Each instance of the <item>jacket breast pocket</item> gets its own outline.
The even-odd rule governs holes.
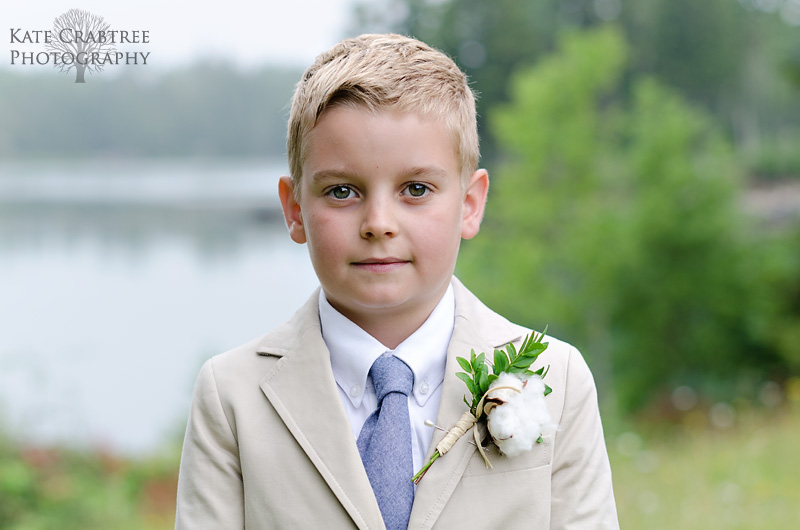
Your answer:
[[[502,456],[493,445],[486,451],[493,468],[487,469],[477,450],[438,521],[437,528],[455,528],[457,524],[470,528],[501,528],[505,530],[517,528],[549,528],[550,516],[552,456],[553,452],[553,435],[548,435],[530,451],[513,458]]]

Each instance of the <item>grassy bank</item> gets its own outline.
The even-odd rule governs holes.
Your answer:
[[[800,436],[800,381],[794,380],[787,388],[788,399],[773,408],[742,403],[694,410],[683,415],[678,426],[650,425],[608,436],[608,440],[621,528],[656,530],[679,528],[683,530],[750,529],[754,530],[792,528],[800,521],[800,459],[796,458]]]

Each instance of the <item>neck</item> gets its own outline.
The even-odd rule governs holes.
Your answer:
[[[393,350],[420,328],[426,321],[442,299],[445,291],[431,297],[429,303],[405,310],[372,308],[364,311],[357,311],[340,305],[326,296],[331,306],[385,346]]]
[[[394,350],[404,341],[416,331],[426,321],[432,309],[423,316],[416,318],[410,318],[405,321],[395,318],[389,319],[375,318],[368,321],[353,321],[387,348]]]

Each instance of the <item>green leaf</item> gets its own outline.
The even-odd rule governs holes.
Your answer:
[[[532,358],[534,359],[538,357],[546,348],[543,344],[536,343],[528,350],[522,353],[520,357]]]
[[[472,371],[470,363],[465,359],[461,357],[457,357],[457,361],[463,370],[468,373],[472,373]]]
[[[465,382],[471,394],[474,396],[475,394],[476,386],[471,376],[462,372],[456,373],[456,375],[459,379]]]
[[[484,354],[483,352],[478,355],[477,356],[472,364],[473,372],[477,374],[479,371],[481,367],[485,367],[485,352]]]
[[[498,375],[503,372],[507,369],[509,364],[509,360],[505,353],[501,350],[494,350],[494,365],[493,369],[494,373]]]
[[[541,343],[541,339],[543,338],[543,334],[537,334],[533,332],[524,339],[520,350],[521,354],[537,356],[547,348],[547,344]]]
[[[473,381],[472,377],[468,374],[462,372],[458,372],[454,375],[463,381],[467,382],[467,381],[471,382]]]
[[[481,394],[485,393],[488,389],[489,384],[488,379],[488,368],[485,364],[480,366],[478,373],[476,374],[477,384]]]
[[[533,362],[536,358],[519,357],[513,362],[511,366],[512,366],[520,371],[527,369]]]
[[[542,436],[541,435],[537,438],[536,443],[543,443],[543,441],[544,441]]]
[[[552,388],[545,384],[544,396],[545,396],[549,395],[552,391]]]
[[[506,351],[507,350],[509,354],[509,358],[513,360],[517,354],[517,351],[513,343],[509,343],[506,347]]]

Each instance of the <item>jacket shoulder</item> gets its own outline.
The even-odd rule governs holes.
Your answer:
[[[468,322],[486,342],[496,348],[501,348],[512,342],[517,347],[527,335],[536,331],[532,328],[512,322],[486,306],[479,298],[470,291],[458,280],[454,277],[453,281],[456,297],[456,318],[461,318]],[[562,357],[568,357],[571,353],[580,355],[572,345],[547,334],[542,340],[548,343],[549,356]]]

